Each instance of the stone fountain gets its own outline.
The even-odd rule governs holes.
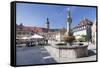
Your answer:
[[[87,45],[83,45],[81,46],[78,44],[73,44],[74,39],[75,41],[75,35],[74,37],[71,29],[72,19],[70,9],[68,9],[67,14],[67,28],[66,32],[64,36],[64,39],[67,44],[61,45],[63,44],[59,45],[52,46],[52,51],[55,51],[52,53],[54,53],[56,57],[63,58],[78,58],[88,56],[88,51],[87,47],[89,47]],[[75,42],[74,41],[74,43],[75,43]]]

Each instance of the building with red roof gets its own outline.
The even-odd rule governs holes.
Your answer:
[[[92,35],[92,28],[93,22],[89,20],[86,18],[85,18],[81,21],[80,22],[80,23],[76,25],[73,29],[73,32],[75,36],[79,36],[86,35],[88,38],[88,40],[91,40],[92,36],[91,33]]]

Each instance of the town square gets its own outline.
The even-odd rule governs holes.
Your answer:
[[[18,2],[16,12],[17,10],[17,17],[16,15],[17,20],[16,27],[16,64],[19,65],[27,65],[44,64],[61,63],[76,62],[95,61],[97,60],[97,40],[96,42],[97,37],[96,34],[97,36],[96,30],[97,32],[96,21],[96,8],[92,7],[74,6],[63,6],[51,5],[53,6],[48,5],[44,5],[38,4],[39,5],[33,4],[35,5],[29,4],[22,4],[22,5],[19,3]],[[42,5],[42,9],[41,7]],[[41,12],[40,10],[41,8]]]

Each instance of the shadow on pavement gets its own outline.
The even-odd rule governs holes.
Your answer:
[[[97,54],[92,50],[88,50],[88,56],[92,56]]]
[[[16,60],[17,62],[16,61],[17,65],[24,65],[37,64],[46,64],[57,63],[53,57],[51,57],[50,53],[43,47],[45,46],[36,46],[32,47],[20,47],[22,48],[17,47],[16,50],[16,55],[17,53],[16,58]]]

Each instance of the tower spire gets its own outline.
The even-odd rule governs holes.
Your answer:
[[[47,33],[49,30],[49,18],[48,17],[46,23]]]

